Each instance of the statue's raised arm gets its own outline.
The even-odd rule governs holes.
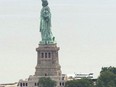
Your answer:
[[[51,29],[51,17],[50,8],[48,6],[48,1],[46,0],[42,0],[42,4],[43,8],[41,10],[41,14],[40,19],[41,17],[40,24],[40,29],[42,40],[41,42],[40,40],[40,44],[53,44],[54,43],[54,39],[55,39],[52,34]]]

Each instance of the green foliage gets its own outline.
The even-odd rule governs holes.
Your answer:
[[[103,67],[100,73],[107,71],[111,72],[115,74],[116,74],[116,68],[114,67],[110,67],[112,66],[108,67]]]
[[[39,87],[55,87],[56,85],[56,81],[52,80],[50,79],[52,78],[47,77],[49,78],[43,77],[39,79]]]
[[[103,69],[101,70],[99,78],[98,78],[96,87],[116,87],[116,68],[114,67],[103,67],[105,68],[101,68]]]
[[[84,78],[83,79],[75,80],[67,81],[65,85],[65,87],[93,87],[93,83],[92,80]]]

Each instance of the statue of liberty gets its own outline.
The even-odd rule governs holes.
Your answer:
[[[40,26],[41,38],[42,36],[42,41],[40,41],[40,44],[53,44],[55,41],[54,42],[55,38],[54,36],[53,38],[53,35],[51,31],[51,17],[50,8],[48,6],[48,1],[46,0],[42,0],[42,4],[43,8],[41,10],[41,15]]]

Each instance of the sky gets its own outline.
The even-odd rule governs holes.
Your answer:
[[[94,73],[95,78],[99,76],[99,73],[102,67],[107,67],[112,66],[116,67],[116,12],[116,0],[49,0],[49,6],[51,10],[52,16],[52,32],[55,37],[57,42],[57,46],[60,47],[59,54],[59,59],[61,67],[62,73],[68,74],[68,75],[76,73]],[[34,75],[35,71],[35,67],[37,63],[37,53],[35,49],[37,48],[40,40],[41,40],[41,36],[39,31],[40,21],[40,11],[42,7],[41,4],[41,0],[0,0],[0,84],[2,83],[6,83],[17,82],[21,79],[24,79],[29,77],[29,75]]]

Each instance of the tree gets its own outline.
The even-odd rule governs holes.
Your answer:
[[[112,66],[108,67],[103,67],[100,73],[107,71],[111,72],[115,74],[116,74],[116,68],[114,67],[110,67]]]
[[[65,85],[65,87],[93,87],[94,86],[92,80],[91,79],[83,78],[84,79],[75,80],[67,81]]]
[[[116,68],[114,67],[103,67],[100,73],[100,77],[99,75],[97,82],[96,87],[116,87]]]
[[[56,85],[56,81],[55,81],[48,77],[43,77],[39,79],[39,86],[37,87],[55,87]]]

